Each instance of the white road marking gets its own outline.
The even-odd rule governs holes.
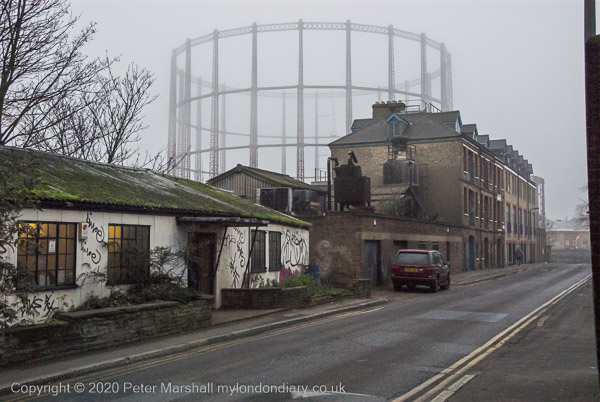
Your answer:
[[[432,402],[444,402],[455,393],[463,386],[475,377],[475,375],[465,375],[457,381],[451,385],[445,390],[440,393],[437,397],[432,400]]]
[[[442,320],[472,321],[479,322],[498,322],[509,315],[505,313],[481,312],[464,311],[442,310],[433,310],[417,317],[418,318]]]
[[[546,316],[542,317],[539,321],[538,320],[537,327],[542,327],[545,323],[546,320],[550,318],[550,316]]]
[[[379,398],[372,395],[361,394],[357,393],[341,392],[314,392],[308,391],[304,392],[300,391],[294,391],[289,393],[292,399],[300,399],[318,397],[323,396],[334,395],[355,396],[369,398]]]
[[[439,395],[431,401],[432,402],[442,402],[446,401],[449,397],[453,395],[455,393],[452,391],[446,390],[442,392]]]
[[[475,377],[475,375],[464,375],[462,378],[450,386],[449,385],[448,390],[455,392],[459,390],[464,385]]]

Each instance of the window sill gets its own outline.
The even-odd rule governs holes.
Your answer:
[[[77,289],[79,286],[75,284],[74,284],[69,285],[48,286],[39,286],[33,285],[31,289],[32,292],[44,292],[49,291],[62,290]]]
[[[106,284],[106,286],[112,286],[129,285],[133,285],[137,283],[134,281],[123,281],[111,282],[107,281]]]

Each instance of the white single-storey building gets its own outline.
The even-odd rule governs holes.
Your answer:
[[[188,286],[215,297],[215,308],[221,305],[220,289],[225,288],[238,288],[242,286],[258,286],[268,280],[278,280],[308,264],[309,228],[310,224],[199,182],[175,177],[148,170],[96,163],[37,151],[0,147],[0,161],[17,165],[34,163],[33,168],[20,172],[40,179],[35,189],[37,207],[21,210],[19,222],[30,227],[28,244],[7,249],[0,257],[14,264],[35,288],[29,301],[40,318],[57,309],[65,310],[81,304],[91,296],[103,297],[116,290],[125,290],[131,281],[136,262],[127,252],[132,249],[146,254],[158,247],[166,247],[172,250],[186,250],[192,261],[180,268],[180,274],[187,279]]]

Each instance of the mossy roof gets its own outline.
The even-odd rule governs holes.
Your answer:
[[[206,216],[256,218],[293,226],[308,227],[309,223],[305,222],[200,182],[166,175],[148,169],[132,168],[91,162],[44,152],[6,147],[0,147],[0,160],[4,163],[10,163],[20,166],[28,166],[20,171],[24,174],[36,176],[39,180],[34,192],[39,201],[60,202],[81,205],[110,206],[112,210],[119,207],[154,213],[181,216]]]

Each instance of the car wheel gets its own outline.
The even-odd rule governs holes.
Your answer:
[[[450,287],[451,280],[450,279],[450,274],[448,274],[448,277],[446,283],[440,288],[443,290],[448,290]]]
[[[393,283],[394,289],[396,291],[401,291],[402,289],[402,284],[397,283]]]
[[[440,290],[439,279],[440,278],[436,278],[435,283],[430,286],[430,289],[432,293],[436,293]]]

